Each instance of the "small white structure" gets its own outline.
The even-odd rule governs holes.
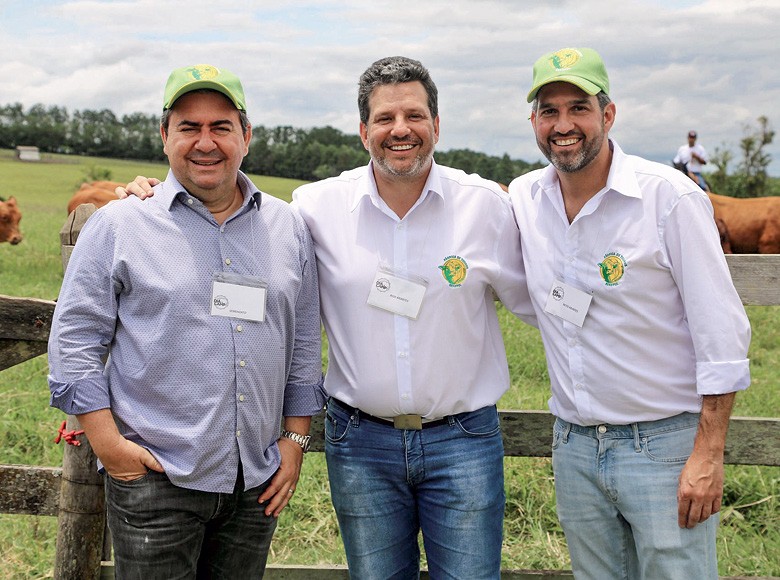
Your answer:
[[[16,158],[21,161],[40,161],[40,155],[38,147],[32,146],[16,146]]]

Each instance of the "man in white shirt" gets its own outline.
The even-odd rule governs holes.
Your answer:
[[[710,191],[702,173],[702,166],[708,162],[708,157],[706,151],[702,145],[696,143],[697,137],[696,131],[692,130],[688,134],[688,143],[679,147],[673,163],[677,167],[684,167],[691,178],[705,191]]]
[[[749,323],[729,275],[706,194],[673,168],[625,154],[609,136],[617,109],[609,98],[609,81],[603,61],[594,50],[569,48],[545,55],[536,62],[528,102],[533,102],[531,120],[538,145],[552,165],[517,178],[508,188],[519,226],[528,284],[544,342],[552,387],[550,409],[555,416],[553,459],[558,510],[571,555],[573,571],[578,579],[717,578],[715,538],[722,492],[725,437],[735,394],[749,385]]]
[[[311,231],[318,263],[323,321],[329,341],[329,364],[324,386],[330,397],[326,419],[326,453],[332,497],[342,534],[352,578],[419,578],[418,532],[422,533],[431,578],[499,579],[504,503],[502,438],[495,404],[509,386],[509,374],[494,302],[494,291],[507,308],[533,321],[526,287],[517,227],[507,198],[495,183],[437,164],[432,159],[439,132],[437,89],[422,63],[403,57],[391,57],[375,62],[362,74],[359,85],[360,135],[371,156],[370,164],[295,190],[293,202]]]

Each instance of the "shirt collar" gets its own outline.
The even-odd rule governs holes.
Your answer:
[[[379,195],[374,174],[373,167],[374,163],[372,159],[366,167],[366,179],[362,180],[358,187],[354,191],[352,200],[350,206],[350,212],[354,211],[363,199],[368,198],[375,207],[380,208],[387,206],[381,199]],[[435,194],[444,199],[444,195],[440,170],[437,164],[432,160],[431,168],[419,198],[411,209],[410,212],[427,198],[429,192]]]

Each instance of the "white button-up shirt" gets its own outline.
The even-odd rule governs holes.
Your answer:
[[[493,182],[434,164],[419,200],[401,220],[378,195],[371,164],[330,179],[302,186],[294,192],[293,199],[311,232],[318,264],[323,321],[329,341],[329,364],[324,386],[329,395],[375,416],[390,417],[402,414],[418,414],[433,419],[494,404],[509,387],[508,367],[491,287],[508,309],[533,318],[525,280],[518,232],[507,197]],[[396,272],[428,281],[419,316],[413,319],[368,305],[367,300],[380,264]],[[465,278],[447,281],[445,265],[448,260],[465,270]]]
[[[552,387],[551,412],[563,419],[583,426],[604,423],[622,424],[660,419],[684,412],[700,412],[702,395],[727,393],[747,388],[750,382],[747,355],[750,337],[749,322],[730,277],[706,194],[675,169],[627,155],[612,141],[613,157],[606,187],[589,200],[571,224],[567,221],[556,171],[551,166],[516,178],[508,188],[522,236],[522,249],[530,291],[544,343]],[[593,296],[582,327],[545,312],[545,304],[556,279]]]

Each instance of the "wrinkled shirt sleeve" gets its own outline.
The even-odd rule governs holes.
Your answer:
[[[706,196],[698,193],[683,196],[668,216],[663,234],[673,275],[679,288],[694,345],[696,360],[697,391],[699,395],[718,395],[746,389],[750,383],[749,361],[747,357],[751,334],[750,324],[732,280],[725,258],[719,245],[710,203]]]
[[[285,391],[283,410],[283,416],[309,416],[317,414],[323,409],[325,402],[325,394],[323,388],[321,332],[319,292],[317,268],[311,238],[307,228],[297,210],[293,207],[296,223],[296,232],[300,241],[300,262],[303,283],[296,303],[295,320],[295,338],[290,371]]]
[[[50,404],[66,413],[77,415],[110,407],[109,391],[103,363],[114,335],[118,308],[116,283],[112,276],[112,261],[115,238],[112,225],[99,211],[88,220],[73,251],[64,278],[55,310],[48,346],[49,371],[48,380],[51,393]]]

